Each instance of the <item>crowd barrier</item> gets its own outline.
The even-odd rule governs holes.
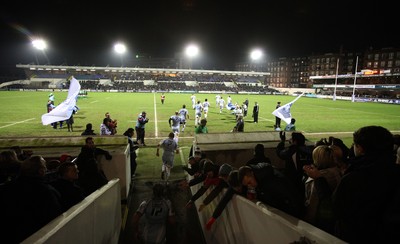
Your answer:
[[[22,242],[22,244],[35,244],[42,243],[55,244],[53,243],[62,244],[91,243],[102,244],[118,244],[121,226],[121,212],[120,183],[119,179],[114,179],[109,181],[107,185],[104,186],[87,197],[81,202],[72,207],[68,210]]]
[[[211,230],[206,230],[205,225],[212,216],[212,214],[223,194],[222,193],[208,205],[200,212],[198,212],[200,222],[206,243],[221,244],[229,243],[232,244],[266,244],[271,243],[275,244],[304,243],[322,243],[337,244],[345,242],[328,233],[325,232],[303,221],[289,215],[279,210],[263,204],[259,202],[256,203],[245,198],[237,195],[232,198],[221,215],[212,226]],[[196,201],[197,210],[199,206],[210,191],[209,189],[203,196]],[[193,194],[202,186],[200,184],[190,187]]]
[[[228,243],[232,244],[285,243],[344,243],[343,241],[303,221],[293,217],[277,209],[265,205],[260,202],[256,203],[240,196],[234,196],[227,206],[222,214],[213,225],[211,230],[206,230],[205,225],[212,216],[214,210],[222,197],[222,192],[218,197],[211,202],[208,206],[198,213],[200,223],[202,227],[205,240],[209,243],[218,244],[223,244]],[[265,154],[274,162],[274,166],[280,168],[284,166],[284,162],[277,157],[275,149],[280,139],[279,132],[273,131],[266,132],[202,134],[195,134],[194,146],[199,147],[201,151],[205,153],[207,158],[220,165],[224,163],[228,163],[237,168],[244,165],[254,154],[254,147],[258,144],[263,144],[265,148]],[[197,209],[211,190],[210,188],[203,196],[196,201],[196,205]],[[198,184],[191,187],[192,194],[195,194],[202,184]],[[290,132],[287,132],[286,139],[290,138]]]

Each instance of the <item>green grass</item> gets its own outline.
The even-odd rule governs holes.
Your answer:
[[[88,98],[80,98],[77,104],[80,108],[79,112],[75,115],[74,132],[69,133],[66,128],[59,130],[55,130],[48,126],[41,125],[41,117],[46,111],[46,107],[48,92],[25,92],[3,91],[0,94],[2,120],[0,122],[0,137],[63,136],[79,135],[84,130],[86,123],[92,123],[97,133],[105,112],[110,112],[112,118],[118,120],[118,134],[120,135],[129,127],[134,127],[137,116],[141,111],[145,110],[150,120],[146,127],[147,137],[165,137],[169,131],[168,122],[169,117],[182,107],[182,104],[186,104],[191,116],[184,136],[192,136],[194,129],[194,112],[191,108],[190,94],[180,94],[166,93],[166,100],[163,106],[160,101],[160,93],[101,93],[89,92]],[[400,109],[399,105],[369,103],[355,103],[348,101],[335,101],[302,97],[291,107],[292,116],[297,119],[296,126],[297,130],[307,133],[328,132],[352,132],[365,125],[380,125],[394,131],[400,131]],[[275,117],[270,113],[274,110],[276,102],[280,101],[284,104],[293,100],[293,96],[255,95],[240,95],[232,94],[233,101],[241,103],[247,98],[249,99],[249,114],[245,119],[245,131],[261,131],[272,130]],[[226,110],[221,115],[215,105],[215,94],[195,94],[202,102],[206,97],[213,105],[208,116],[208,124],[209,132],[229,132],[235,124],[234,116]],[[251,112],[256,100],[260,104],[259,124],[252,123]],[[68,92],[55,92],[56,100],[56,105],[65,100]],[[227,95],[223,95],[226,100]]]
[[[96,134],[104,117],[105,112],[110,112],[112,118],[118,120],[118,132],[116,137],[120,137],[127,128],[135,126],[138,114],[145,110],[150,120],[146,127],[146,135],[148,147],[141,148],[138,157],[138,171],[146,178],[159,178],[161,167],[161,159],[155,156],[155,146],[157,142],[166,137],[170,131],[168,124],[168,118],[185,103],[189,111],[190,118],[187,122],[187,127],[184,133],[181,133],[179,143],[182,148],[182,154],[175,157],[175,165],[184,164],[193,140],[194,130],[194,112],[191,108],[190,94],[181,94],[165,93],[166,99],[164,106],[160,101],[160,93],[104,93],[89,92],[88,97],[78,99],[79,112],[75,115],[74,132],[68,132],[66,128],[54,130],[50,125],[44,126],[41,122],[41,117],[46,111],[46,105],[49,92],[30,92],[0,91],[0,97],[2,118],[0,122],[0,142],[2,149],[15,144],[15,139],[22,138],[39,138],[33,140],[35,146],[40,146],[40,137],[64,137],[66,144],[70,143],[67,137],[80,136],[87,123],[92,123]],[[370,125],[380,125],[396,133],[400,133],[400,106],[396,105],[371,103],[355,103],[348,101],[336,101],[302,97],[293,104],[291,111],[293,117],[297,119],[296,126],[297,130],[304,132],[309,140],[314,141],[324,137],[333,136],[343,139],[347,145],[351,145],[351,133],[363,126]],[[256,131],[272,131],[275,118],[271,113],[275,108],[276,102],[281,101],[283,105],[293,100],[294,96],[258,95],[244,95],[230,94],[234,102],[242,103],[247,97],[249,101],[249,110],[248,115],[245,119],[245,132]],[[235,124],[235,117],[226,109],[221,115],[215,105],[215,94],[195,94],[202,102],[206,98],[211,102],[212,106],[209,112],[207,125],[210,133],[229,132]],[[253,107],[256,101],[260,104],[259,124],[254,124],[251,115]],[[54,92],[56,105],[66,100],[67,92],[59,92]],[[173,178],[184,178],[184,172],[177,166],[173,171]],[[99,142],[104,137],[97,137],[95,141]],[[228,95],[223,94],[225,101]],[[282,121],[282,126],[286,125]]]

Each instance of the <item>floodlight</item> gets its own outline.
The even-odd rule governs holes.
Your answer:
[[[251,53],[251,55],[250,55],[252,60],[259,60],[262,56],[263,55],[261,50],[257,49],[255,51],[254,49]]]
[[[121,43],[118,43],[114,45],[114,49],[117,53],[121,54],[125,53],[126,49],[125,45]]]
[[[39,50],[43,50],[47,48],[47,45],[45,41],[41,39],[36,39],[32,41],[32,45],[37,49]]]
[[[199,52],[199,48],[195,45],[192,44],[190,45],[186,48],[186,55],[190,57],[192,57],[196,56]]]

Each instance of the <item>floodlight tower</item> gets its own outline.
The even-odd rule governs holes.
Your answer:
[[[126,51],[126,46],[122,43],[116,43],[114,46],[114,51],[118,54],[120,55],[121,61],[121,67],[123,67],[123,55]]]
[[[42,51],[46,57],[44,51],[47,47],[47,42],[42,39],[34,39],[33,41],[32,39],[32,44],[35,49],[35,52],[36,64],[39,65],[39,63],[37,55],[37,50]]]
[[[198,46],[194,44],[191,44],[187,46],[185,51],[187,58],[188,56],[189,65],[189,69],[192,69],[192,59],[198,55],[199,51],[199,50]]]

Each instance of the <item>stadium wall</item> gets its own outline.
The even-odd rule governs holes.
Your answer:
[[[81,202],[72,207],[64,213],[53,220],[31,236],[24,240],[21,244],[28,244],[37,243],[50,244],[54,243],[61,244],[92,243],[101,243],[118,244],[122,221],[121,216],[121,204],[119,179],[113,179],[106,185],[96,191],[87,197]]]

